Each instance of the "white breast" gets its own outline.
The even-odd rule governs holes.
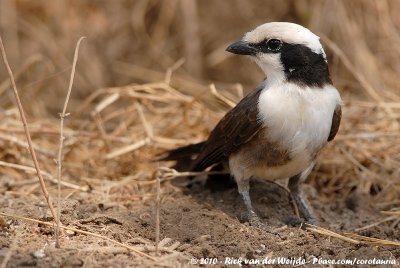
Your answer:
[[[287,146],[287,148],[294,159],[305,154],[311,155],[317,152],[327,141],[330,131],[334,111],[336,107],[341,101],[338,91],[331,85],[327,85],[323,88],[314,88],[306,87],[301,88],[297,85],[292,83],[282,83],[271,85],[267,83],[265,88],[261,94],[258,105],[260,119],[267,128],[268,135],[271,140]]]

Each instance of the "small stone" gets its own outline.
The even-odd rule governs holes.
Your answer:
[[[196,242],[200,242],[207,241],[211,239],[211,235],[203,235],[199,237],[194,240]]]
[[[46,256],[44,250],[44,248],[42,248],[36,251],[32,254],[35,258],[40,259],[45,257]]]
[[[70,230],[66,230],[65,232],[67,236],[74,236],[76,234],[75,231]]]

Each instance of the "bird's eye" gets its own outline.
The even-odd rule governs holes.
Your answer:
[[[275,52],[279,51],[282,45],[282,41],[277,39],[270,39],[266,41],[267,48],[271,51]]]

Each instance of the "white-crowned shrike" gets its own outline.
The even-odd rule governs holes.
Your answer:
[[[200,171],[219,163],[226,165],[237,183],[239,192],[242,196],[248,212],[248,219],[251,225],[268,230],[255,213],[253,209],[249,193],[249,181],[252,177],[260,179],[275,180],[289,178],[288,187],[300,211],[308,222],[315,223],[315,217],[301,194],[300,185],[310,173],[320,151],[326,143],[334,139],[341,121],[341,100],[338,90],[334,87],[330,78],[327,59],[318,37],[305,27],[293,23],[281,22],[273,22],[264,24],[245,34],[241,40],[230,45],[226,50],[230,53],[251,56],[268,77],[254,90],[245,97],[231,110],[225,115],[212,131],[206,141],[198,144],[186,146],[170,151],[163,160],[176,160],[185,155],[197,154],[191,165],[190,171]]]

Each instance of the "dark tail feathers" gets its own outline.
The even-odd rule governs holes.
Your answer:
[[[177,148],[163,153],[158,156],[157,161],[176,161],[175,165],[172,167],[179,171],[188,171],[190,170],[193,163],[192,163],[194,159],[201,151],[205,143],[206,142],[199,142],[201,143],[192,144]]]
[[[205,142],[199,142],[201,143],[192,144],[181,147],[162,153],[157,160],[160,161],[169,161],[176,160],[174,161],[185,159],[192,159],[192,158],[200,153],[202,149]]]
[[[163,153],[159,155],[157,161],[177,161],[173,167],[175,169],[182,172],[185,171],[193,171],[193,161],[203,148],[205,142],[199,142],[201,143],[192,144],[174,149]],[[236,185],[234,181],[229,174],[216,174],[212,175],[208,175],[206,182],[206,187],[213,191],[221,191],[235,186]],[[212,167],[211,171],[224,171],[225,167],[220,163]],[[194,179],[190,175],[189,179]]]

